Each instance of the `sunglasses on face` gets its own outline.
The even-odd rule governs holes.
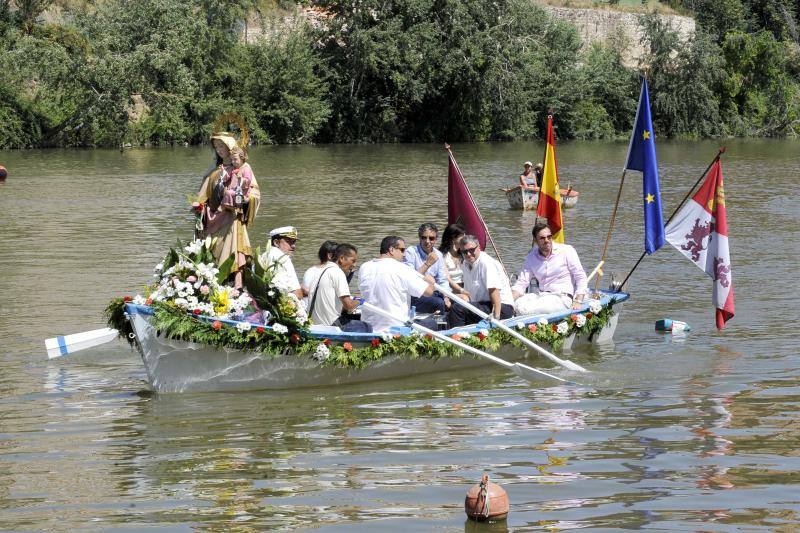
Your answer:
[[[395,250],[399,250],[402,254],[403,253],[406,251],[406,247],[394,247]]]
[[[552,235],[540,235],[538,238],[538,240],[552,240]]]
[[[473,255],[475,254],[478,247],[476,246],[477,247],[467,248],[462,248],[462,253],[464,254]]]
[[[436,240],[436,236],[421,236],[420,239],[421,240],[435,241]]]
[[[297,239],[285,237],[282,239],[288,244],[291,246],[292,246],[296,245]]]

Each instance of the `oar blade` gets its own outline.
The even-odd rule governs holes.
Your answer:
[[[112,341],[117,337],[118,331],[111,328],[103,328],[95,330],[69,335],[56,337],[44,340],[49,359],[53,359]]]

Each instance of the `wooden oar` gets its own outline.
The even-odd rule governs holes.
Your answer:
[[[409,320],[400,318],[376,306],[363,301],[360,306],[377,314],[404,324],[416,330],[429,335],[442,341],[450,343],[464,350],[489,360],[506,368],[512,371],[519,376],[529,381],[544,376],[562,382],[569,384],[577,385],[577,384],[541,370],[536,369],[520,363],[512,363],[461,342]]]
[[[118,336],[118,331],[111,328],[104,328],[95,330],[74,334],[46,339],[45,344],[49,359],[56,358],[112,341]]]
[[[546,357],[552,361],[570,370],[584,372],[588,372],[585,368],[571,361],[562,359],[549,352],[521,334],[509,327],[501,321],[497,319],[490,313],[486,313],[453,293],[448,289],[436,283],[435,288],[440,292],[448,296],[453,301],[464,307],[478,316],[503,330]]]

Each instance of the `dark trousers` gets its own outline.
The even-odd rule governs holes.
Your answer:
[[[462,326],[469,324],[474,324],[480,321],[482,318],[455,302],[453,302],[448,315],[448,327],[452,328]],[[492,305],[491,301],[473,302],[469,303],[490,315],[492,312]],[[514,313],[514,307],[508,304],[501,304],[501,313],[500,318],[504,319],[512,317]]]
[[[415,307],[417,313],[434,313],[438,311],[440,315],[444,316],[446,312],[446,309],[443,297],[436,293],[431,296],[411,297],[411,306]]]
[[[335,323],[333,324],[338,326],[343,332],[357,332],[372,333],[372,326],[366,322],[354,318],[350,315],[343,313]]]

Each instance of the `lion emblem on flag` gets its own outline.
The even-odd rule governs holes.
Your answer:
[[[726,288],[729,286],[730,282],[728,276],[731,270],[729,265],[726,265],[724,259],[719,257],[715,257],[714,262],[714,268],[715,280],[719,281],[720,285]]]
[[[705,239],[710,235],[712,228],[710,223],[701,224],[699,218],[697,218],[691,231],[685,235],[686,242],[681,245],[681,249],[690,252],[692,261],[698,262],[700,258],[700,253],[707,247],[704,244]]]

